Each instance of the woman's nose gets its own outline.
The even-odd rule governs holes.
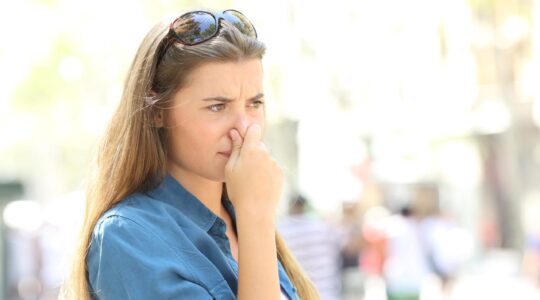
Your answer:
[[[244,137],[247,129],[249,126],[251,122],[247,115],[244,113],[238,113],[235,120],[234,128],[239,132],[242,137]]]

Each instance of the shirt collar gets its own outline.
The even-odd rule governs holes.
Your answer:
[[[194,223],[207,233],[219,217],[206,207],[203,203],[187,190],[171,175],[168,172],[163,181],[159,185],[159,186],[146,193],[156,200],[164,202],[178,209]],[[224,195],[221,200],[234,222],[235,222],[235,216],[234,209],[231,202]]]

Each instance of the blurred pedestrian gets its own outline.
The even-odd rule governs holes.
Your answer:
[[[340,222],[340,229],[341,249],[340,253],[341,269],[342,300],[358,299],[364,295],[364,275],[360,267],[360,259],[364,242],[362,236],[362,217],[359,215],[357,202],[353,201],[344,201],[342,204],[342,216]]]
[[[419,300],[423,284],[429,277],[431,273],[420,236],[418,220],[416,219],[410,206],[406,205],[400,209],[399,213],[394,215],[388,220],[387,229],[388,244],[386,257],[384,267],[384,276],[386,283],[388,300]]]
[[[436,185],[430,184],[424,184],[417,187],[415,196],[413,203],[419,223],[419,231],[420,241],[431,273],[439,278],[440,282],[440,289],[443,295],[449,296],[452,284],[459,270],[472,255],[473,239],[471,234],[459,226],[449,215],[442,212],[439,201],[439,193]]]
[[[319,291],[322,299],[327,300],[335,300],[340,299],[340,288],[339,257],[340,243],[337,229],[315,214],[309,213],[308,208],[309,204],[306,198],[300,195],[296,195],[292,200],[289,210],[289,214],[281,219],[278,223],[278,230],[294,255],[308,276],[313,282]]]

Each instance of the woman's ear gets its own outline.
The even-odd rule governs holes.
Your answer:
[[[153,123],[155,127],[160,128],[164,127],[164,115],[163,110],[153,105],[157,102],[157,93],[152,90],[148,93],[151,95],[147,99],[147,101],[150,100],[147,104],[151,105],[153,110],[154,110],[153,117]]]
[[[154,114],[154,126],[158,128],[160,128],[164,127],[164,114],[162,109],[157,109],[157,110]]]

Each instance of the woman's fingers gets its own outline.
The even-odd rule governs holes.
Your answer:
[[[244,140],[244,145],[243,143],[242,149],[246,149],[254,147],[258,147],[260,146],[261,138],[261,128],[259,124],[255,123],[252,123],[247,129]]]
[[[269,214],[273,216],[275,213],[275,209],[281,193],[283,173],[278,164],[269,154],[265,146],[261,141],[261,126],[258,124],[252,124],[247,129],[243,139],[237,130],[230,130],[230,135],[233,143],[233,147],[230,158],[226,166],[225,173],[225,179],[227,186],[227,192],[236,209],[243,212],[248,211],[257,215],[262,216]]]
[[[231,168],[234,166],[238,158],[239,157],[243,142],[241,137],[239,133],[236,129],[232,129],[229,133],[230,138],[231,137],[233,145],[232,146],[231,154],[228,163],[227,161],[227,165]]]
[[[261,129],[260,125],[254,123],[247,128],[245,136],[242,140],[240,133],[235,129],[230,129],[229,135],[231,138],[233,146],[232,145],[231,155],[227,163],[227,167],[232,170],[236,164],[243,151],[247,151],[241,149],[248,149],[258,147],[262,149],[267,150],[263,143],[262,145],[261,138]]]

